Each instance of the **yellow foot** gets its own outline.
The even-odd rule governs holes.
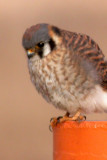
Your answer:
[[[62,123],[66,121],[79,121],[77,122],[85,121],[86,120],[86,116],[84,116],[80,115],[80,111],[76,112],[76,114],[72,117],[68,116],[71,115],[67,112],[65,116],[56,118],[51,118],[49,128],[52,132],[52,128],[56,126],[58,123]]]

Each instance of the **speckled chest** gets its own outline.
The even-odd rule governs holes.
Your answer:
[[[49,102],[50,102],[57,107],[64,109],[66,109],[66,106],[71,106],[71,104],[68,104],[68,101],[74,101],[74,96],[71,97],[71,95],[74,91],[74,87],[73,86],[71,91],[71,84],[73,79],[74,81],[74,76],[71,81],[70,78],[70,77],[72,69],[72,65],[71,64],[70,66],[68,62],[65,62],[64,62],[66,58],[68,61],[69,57],[68,59],[69,54],[63,57],[63,53],[62,56],[58,54],[54,54],[56,55],[52,57],[46,58],[43,60],[37,60],[33,62],[32,61],[28,63],[29,65],[29,69],[32,81],[39,93],[41,93],[44,98]],[[67,63],[69,66],[68,66],[64,63]]]
[[[44,60],[35,60],[33,63],[32,61],[28,63],[29,65],[29,69],[32,81],[39,93],[41,93],[44,98],[55,106],[64,110],[70,111],[72,112],[72,106],[76,105],[75,106],[75,109],[73,107],[73,111],[74,110],[76,111],[78,107],[80,107],[79,99],[81,99],[88,94],[89,88],[88,90],[84,87],[88,86],[89,87],[90,85],[89,80],[88,82],[86,78],[83,74],[82,76],[81,70],[78,71],[78,67],[74,65],[74,64],[69,57],[69,52],[67,55],[67,53],[63,56],[56,54],[51,58],[44,58]]]
[[[29,69],[32,81],[39,93],[41,93],[44,98],[49,102],[53,103],[56,107],[58,106],[62,106],[62,105],[61,102],[63,98],[63,101],[64,101],[64,95],[65,85],[64,81],[65,75],[64,67],[61,63],[61,56],[60,58],[56,57],[60,55],[57,54],[57,56],[55,55],[52,59],[50,58],[42,60],[37,60],[33,62],[32,61],[28,63],[29,65]],[[64,102],[63,103],[62,101],[63,105],[64,103]],[[61,98],[58,98],[59,97]]]

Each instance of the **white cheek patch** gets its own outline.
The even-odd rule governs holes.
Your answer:
[[[47,43],[46,43],[43,48],[43,56],[47,56],[51,51],[50,45]]]

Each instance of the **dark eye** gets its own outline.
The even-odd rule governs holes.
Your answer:
[[[45,43],[41,42],[36,45],[39,45],[37,46],[41,48],[45,45],[43,44]]]

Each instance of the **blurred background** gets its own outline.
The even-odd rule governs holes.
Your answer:
[[[37,92],[34,87],[31,83],[29,74],[27,66],[27,61],[26,54],[22,46],[22,37],[25,29],[35,24],[43,22],[53,24],[59,27],[64,29],[88,34],[97,42],[107,57],[107,1],[103,0],[65,0],[66,1],[58,0],[27,0],[29,1],[23,0],[0,0],[0,46],[1,50],[0,55],[0,160],[52,160],[52,133],[48,130],[49,122],[50,118],[56,116],[65,114],[65,113],[56,109],[45,101]],[[103,114],[93,115],[95,114],[87,116],[89,120],[107,120],[107,114]]]

